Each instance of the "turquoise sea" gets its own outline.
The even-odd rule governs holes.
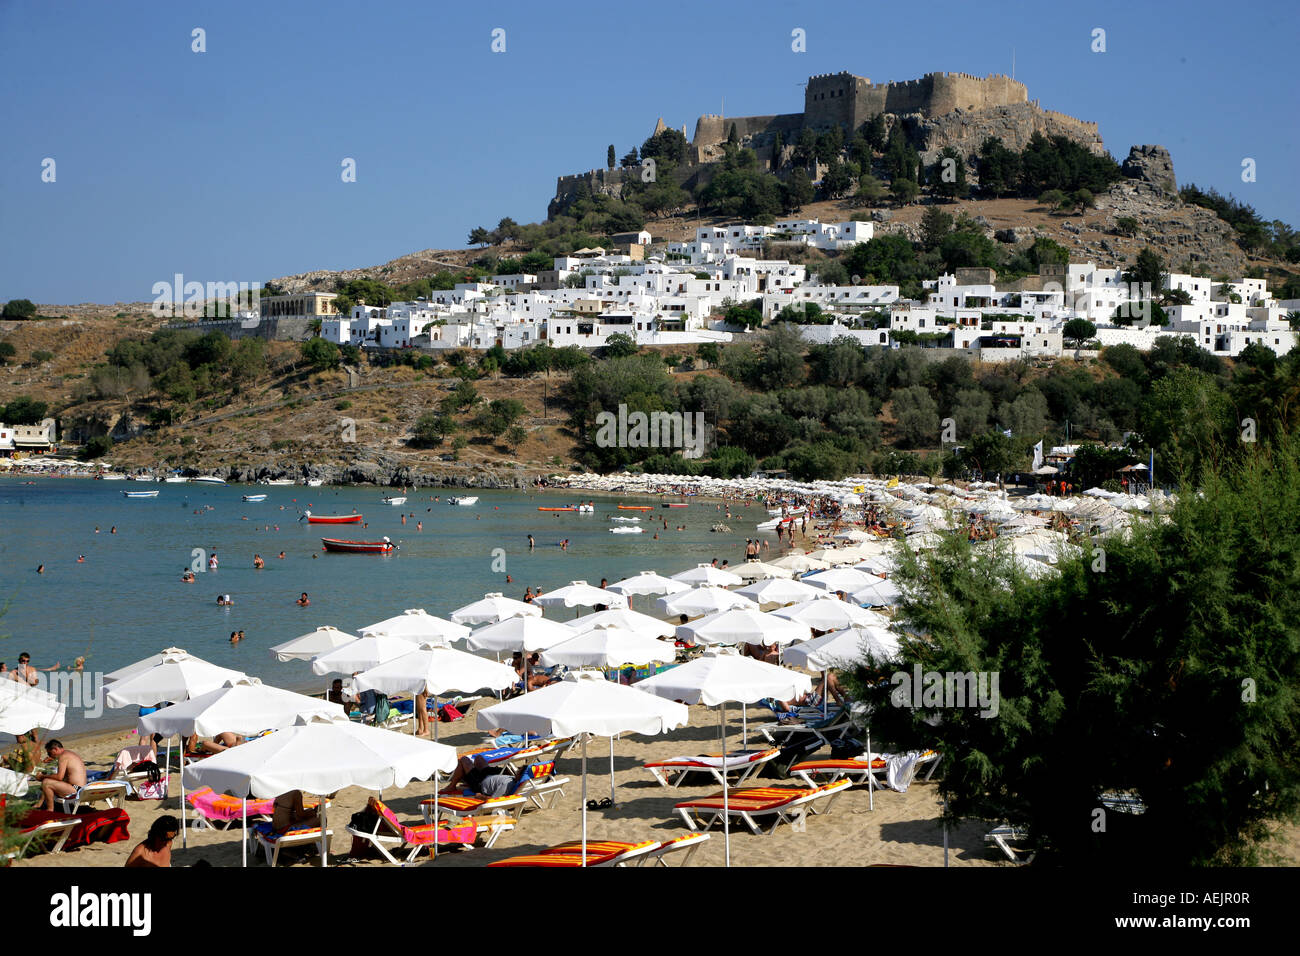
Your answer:
[[[349,632],[417,606],[441,617],[492,590],[520,599],[526,586],[550,590],[574,580],[613,581],[647,568],[669,575],[710,559],[743,562],[744,540],[767,515],[758,504],[739,505],[729,521],[713,502],[693,502],[686,509],[662,509],[659,499],[582,495],[596,506],[595,515],[541,513],[537,508],[578,502],[566,492],[481,491],[475,507],[448,506],[447,493],[429,489],[411,491],[403,508],[381,501],[395,489],[184,485],[78,479],[0,478],[0,604],[9,603],[0,623],[0,659],[13,668],[21,651],[29,651],[37,668],[86,656],[86,671],[108,672],[171,646],[288,688],[318,690],[325,685],[303,662],[278,663],[267,648],[327,624]],[[323,553],[321,536],[378,540],[386,534],[401,548],[388,556]],[[95,722],[70,709],[65,733],[133,726],[135,713],[108,709]],[[642,513],[643,535],[609,533],[619,504],[654,504],[655,511]],[[305,507],[318,514],[362,513],[369,527],[309,525],[297,519]],[[219,569],[199,572],[193,585],[180,582],[182,571],[215,551]],[[122,490],[160,490],[157,499],[125,499]],[[635,608],[653,613],[653,598],[634,599]],[[719,519],[728,522],[732,535],[708,531]],[[268,494],[266,502],[244,503],[242,494]],[[575,612],[551,609],[546,616],[565,620]],[[216,606],[221,592],[232,595],[233,607]],[[246,639],[232,647],[229,633],[242,629]],[[310,593],[310,607],[295,605],[302,591]],[[265,558],[265,569],[253,570],[254,553]]]

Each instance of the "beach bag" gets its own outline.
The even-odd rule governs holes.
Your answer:
[[[374,717],[374,724],[378,726],[382,725],[388,721],[390,717],[395,711],[391,706],[387,695],[377,693],[375,698]]]
[[[353,814],[350,819],[350,827],[361,832],[373,832],[379,819],[378,813],[368,806]]]
[[[464,714],[452,704],[446,704],[439,708],[439,720],[443,722],[451,722],[463,718]]]
[[[128,768],[128,773],[145,773],[149,783],[159,783],[161,780],[161,770],[155,761],[146,760],[137,762]]]

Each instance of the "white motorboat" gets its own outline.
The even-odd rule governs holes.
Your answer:
[[[387,504],[394,506],[400,506],[406,504],[407,498],[403,496],[397,496],[395,497],[386,497],[382,500]]]
[[[198,476],[191,479],[192,483],[223,485],[227,484],[226,480],[215,476]]]
[[[155,498],[161,493],[157,490],[137,491],[124,491],[119,492],[126,498]]]
[[[251,495],[246,495],[242,496],[242,500],[246,502],[261,502],[266,500],[268,496],[265,494],[253,494]]]
[[[116,473],[104,473],[98,476],[100,479],[110,481],[117,481],[126,480],[127,478],[126,474]]]
[[[466,497],[452,497],[447,500],[450,505],[471,506],[477,503],[479,499],[477,496],[470,496]]]
[[[295,483],[290,479],[265,479],[258,483],[268,486],[291,486]]]
[[[634,517],[614,516],[609,519],[616,522],[641,522],[641,517]]]
[[[323,479],[309,479],[304,483],[308,487],[319,487],[323,485]]]
[[[637,527],[632,527],[620,526],[620,527],[609,528],[610,533],[621,534],[643,533],[644,529]]]
[[[188,483],[190,479],[179,476],[171,476],[163,479],[164,483]]]

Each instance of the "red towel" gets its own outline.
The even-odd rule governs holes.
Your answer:
[[[50,820],[78,819],[81,824],[71,831],[64,849],[71,849],[95,842],[111,843],[130,838],[128,827],[130,819],[126,810],[119,808],[84,812],[76,815],[40,810],[30,810],[23,819],[21,826],[25,828],[33,827]]]

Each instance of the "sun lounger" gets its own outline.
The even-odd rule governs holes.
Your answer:
[[[125,800],[131,791],[131,785],[126,780],[101,779],[90,781],[80,787],[72,794],[66,797],[59,797],[55,799],[56,808],[63,812],[76,814],[83,805],[87,806],[102,802],[106,803],[109,808],[117,808],[116,800]]]
[[[843,732],[852,726],[852,716],[848,708],[832,710],[823,718],[819,712],[802,720],[787,723],[775,722],[759,726],[757,730],[774,746],[781,747],[804,735],[810,735],[822,743],[828,745]]]
[[[984,838],[986,844],[997,846],[1012,863],[1025,864],[1031,863],[1036,855],[1036,851],[1030,852],[1015,849],[1012,844],[1028,841],[1028,832],[1026,828],[1003,824],[992,829]]]
[[[507,794],[497,797],[467,792],[461,795],[440,796],[437,801],[438,811],[453,816],[493,813],[498,814],[517,807],[521,813],[532,806],[543,810],[553,805],[563,793],[563,787],[569,783],[568,778],[558,778],[554,776],[555,764],[554,760],[529,764]],[[436,802],[431,798],[421,801],[421,809],[428,823]]]
[[[77,827],[81,825],[81,820],[74,818],[50,819],[20,830],[23,841],[17,849],[4,855],[6,859],[22,859],[34,843],[41,847],[46,847],[49,853],[58,853],[62,851],[70,836]]]
[[[782,822],[792,823],[804,820],[808,814],[818,814],[828,812],[835,796],[851,785],[847,779],[811,788],[769,787],[743,789],[728,794],[725,803],[722,792],[705,798],[678,803],[675,808],[689,827],[704,831],[728,816],[744,823],[755,835],[764,832],[763,823],[768,822],[767,832],[771,832]]]
[[[875,787],[881,786],[879,776],[887,773],[889,754],[876,753],[869,765],[865,759],[829,759],[798,762],[790,768],[791,775],[797,777],[809,786],[817,786],[819,781],[832,782],[846,778],[856,785],[872,782]],[[932,776],[942,756],[933,750],[921,752],[916,762],[916,768],[928,763],[929,769],[924,779],[928,781]]]
[[[186,799],[195,812],[193,827],[197,829],[207,828],[225,830],[234,825],[242,825],[245,810],[241,799],[227,794],[216,794],[209,786],[198,791],[186,794]],[[269,818],[274,812],[274,799],[249,799],[247,803],[247,818],[253,822],[261,822]]]
[[[745,750],[729,752],[725,759],[718,753],[693,757],[680,757],[646,763],[643,768],[650,771],[658,783],[665,788],[676,788],[694,773],[708,775],[721,786],[724,774],[735,778],[730,780],[730,785],[739,787],[764,765],[780,755],[779,747],[763,750]]]
[[[255,843],[263,848],[268,862],[273,868],[277,863],[279,854],[283,848],[309,847],[319,851],[322,833],[320,827],[293,829],[278,834],[273,831],[269,822],[262,822],[250,831]],[[327,830],[324,835],[327,843],[332,836],[332,830]]]
[[[664,857],[680,852],[686,854],[680,859],[679,866],[686,866],[701,844],[710,839],[709,834],[696,832],[661,843],[657,848],[640,859],[636,865],[641,866],[669,866]]]
[[[624,866],[638,861],[661,846],[661,841],[649,840],[638,843],[630,843],[615,841],[587,841],[586,867],[601,867]],[[508,858],[490,863],[488,867],[581,867],[583,863],[582,841],[574,841],[544,850],[539,853]]]
[[[445,822],[429,823],[412,827],[401,823],[392,809],[375,797],[371,797],[367,806],[378,814],[372,831],[361,830],[349,825],[346,829],[353,837],[370,843],[390,862],[401,866],[413,861],[420,851],[432,847],[434,843],[472,845],[478,832],[478,826],[470,823],[459,823],[453,826]],[[407,851],[404,860],[397,859],[389,850],[390,846],[399,851]]]

